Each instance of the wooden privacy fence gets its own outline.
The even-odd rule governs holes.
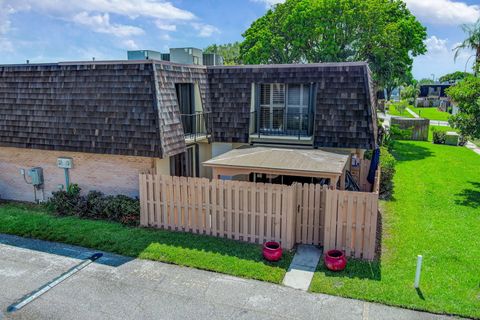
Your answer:
[[[405,130],[411,130],[411,137],[402,137],[402,139],[414,140],[419,141],[427,141],[428,139],[429,128],[430,120],[421,118],[404,118],[392,117],[390,121],[391,126],[396,126],[400,129]]]
[[[145,226],[210,235],[256,243],[272,240],[280,242],[284,248],[290,249],[297,243],[323,245],[325,251],[334,248],[344,250],[347,255],[370,260],[374,258],[378,207],[378,192],[355,192],[335,190],[312,184],[294,184],[290,186],[282,185],[166,176],[149,173],[141,173],[140,178],[141,225]]]
[[[294,246],[294,226],[295,187],[291,186],[268,184],[180,177],[175,177],[151,174],[140,174],[141,225],[222,237],[256,243],[262,243],[269,240],[281,242],[286,249]]]

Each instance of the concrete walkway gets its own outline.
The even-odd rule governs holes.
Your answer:
[[[93,251],[77,247],[15,237],[0,234],[0,319],[187,319],[356,319],[360,320],[377,319],[448,319],[448,317],[402,309],[321,294],[313,294],[273,284],[237,278],[220,274],[144,260],[133,260],[114,255],[103,258],[92,264],[52,289],[17,312],[6,314],[5,309],[14,301],[56,277],[78,263]]]
[[[295,255],[284,278],[283,283],[286,286],[305,291],[309,289],[310,284],[312,280],[319,261],[322,254],[321,250],[311,245],[298,245]]]

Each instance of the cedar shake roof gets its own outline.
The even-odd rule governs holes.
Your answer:
[[[371,149],[376,143],[375,98],[373,94],[369,69],[366,63],[339,63],[292,65],[228,66],[211,67],[175,64],[170,62],[149,60],[145,61],[69,62],[49,64],[0,65],[0,146],[154,157],[166,157],[185,151],[184,133],[174,83],[198,83],[203,107],[212,114],[212,142],[239,142],[248,143],[252,83],[317,83],[314,128],[314,146]]]

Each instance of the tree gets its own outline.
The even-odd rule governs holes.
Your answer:
[[[455,85],[446,90],[447,93],[458,106],[459,110],[459,113],[450,117],[449,122],[451,126],[459,130],[462,135],[471,137],[476,139],[480,139],[480,78],[470,75]]]
[[[235,42],[233,43],[229,43],[222,45],[213,44],[204,49],[204,53],[208,53],[217,54],[223,57],[225,65],[235,65],[241,63],[240,56],[240,42]]]
[[[455,60],[457,59],[460,52],[466,49],[475,51],[475,58],[476,56],[474,71],[475,75],[477,75],[480,67],[480,17],[475,24],[467,24],[462,26],[463,31],[467,34],[467,38],[460,44],[454,49],[455,53]]]
[[[433,80],[429,78],[422,78],[424,79],[420,79],[418,82],[419,85],[424,85],[433,84],[435,83],[434,80]]]
[[[456,72],[447,74],[439,78],[439,81],[443,83],[444,82],[456,82],[460,80],[462,80],[469,75],[471,74],[467,72],[457,71]]]
[[[412,80],[411,71],[414,57],[426,52],[424,41],[426,37],[426,30],[410,12],[403,1],[399,0],[287,0],[283,3],[277,5],[256,21],[243,34],[244,39],[240,47],[240,56],[245,64],[281,63],[364,61],[369,62],[377,87],[386,88],[388,99],[393,89],[399,85]]]
[[[400,95],[402,100],[406,100],[409,104],[413,105],[415,102],[415,101],[420,93],[420,90],[418,86],[410,85],[408,86],[407,86],[401,90]]]

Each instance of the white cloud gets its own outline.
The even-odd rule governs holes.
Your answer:
[[[442,25],[459,25],[465,23],[475,23],[480,17],[480,5],[469,5],[461,1],[447,0],[404,0],[408,7],[412,12],[418,18],[423,22]]]
[[[250,1],[264,3],[267,8],[269,8],[274,5],[279,3],[283,3],[285,0],[252,0]]]
[[[78,24],[86,26],[96,32],[110,34],[114,35],[118,37],[129,37],[131,36],[140,35],[144,33],[143,29],[133,26],[117,24],[110,24],[110,17],[108,13],[94,15],[90,15],[86,12],[82,12],[77,14],[73,17],[73,21]]]
[[[440,54],[444,53],[448,51],[447,45],[448,39],[444,39],[438,38],[435,35],[430,37],[425,41],[427,47],[428,53],[433,54]]]
[[[461,51],[456,60],[454,60],[454,49],[459,43],[452,43],[447,39],[443,39],[433,35],[426,40],[426,43],[428,51],[424,56],[415,57],[413,69],[414,75],[417,79],[426,78],[430,78],[433,73],[437,78],[445,74],[456,71],[465,71],[463,70],[471,71],[471,66],[474,59],[469,59],[473,53],[473,51],[465,50],[466,51]]]
[[[127,39],[123,41],[122,40],[122,44],[126,49],[131,50],[135,50],[139,49],[139,47],[137,43],[133,40],[131,39]]]
[[[208,24],[198,23],[192,23],[192,27],[199,32],[198,36],[203,37],[209,37],[213,35],[215,33],[220,33],[220,30],[214,26]]]
[[[156,27],[161,30],[166,31],[176,31],[176,26],[175,24],[167,23],[161,20],[156,20],[155,23]]]
[[[192,12],[178,8],[169,1],[159,0],[81,0],[77,1],[61,0],[0,0],[0,42],[3,46],[0,51],[10,47],[7,35],[10,31],[11,15],[16,12],[29,11],[39,14],[43,14],[60,19],[73,22],[86,27],[96,32],[114,35],[128,40],[132,37],[144,34],[144,29],[133,25],[119,23],[116,19],[123,17],[131,20],[140,19],[154,23],[162,31],[176,31],[176,23],[188,23],[199,20]],[[209,30],[207,26],[201,33],[208,34]],[[211,33],[216,31],[210,29]]]

